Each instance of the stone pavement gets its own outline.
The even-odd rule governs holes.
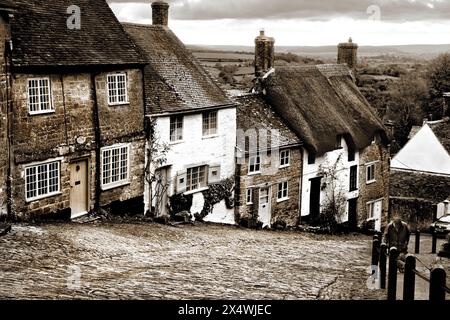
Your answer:
[[[68,224],[52,224],[36,226],[13,225],[12,232],[0,238],[0,298],[9,299],[221,299],[384,299],[383,291],[369,291],[366,286],[370,264],[371,237],[361,236],[331,237],[292,232],[257,231],[224,226],[196,224],[173,227],[153,224],[137,223],[114,224],[96,223],[88,225]]]

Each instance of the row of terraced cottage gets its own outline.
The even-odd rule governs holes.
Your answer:
[[[0,0],[1,101],[0,120],[0,209],[3,215],[20,220],[74,218],[103,209],[113,213],[136,212],[161,217],[189,212],[193,219],[218,223],[271,227],[291,227],[316,219],[325,211],[336,210],[340,220],[355,228],[373,220],[379,230],[388,216],[389,140],[384,127],[355,85],[352,69],[356,63],[357,46],[351,42],[339,45],[339,64],[297,67],[274,67],[274,40],[261,33],[256,39],[255,60],[255,86],[251,93],[235,98],[224,92],[168,27],[169,5],[163,2],[152,3],[153,25],[120,24],[104,0],[82,1],[82,29],[68,29],[66,23],[69,0]]]

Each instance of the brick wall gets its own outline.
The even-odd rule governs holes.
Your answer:
[[[51,79],[53,105],[55,109],[54,113],[32,116],[28,114],[27,95],[27,78],[42,77],[44,75],[19,74],[15,75],[13,81],[13,144],[14,164],[12,172],[13,210],[18,218],[23,219],[46,216],[60,215],[67,216],[70,205],[70,175],[69,164],[74,160],[83,158],[88,160],[90,172],[89,177],[90,192],[89,197],[90,209],[93,209],[96,195],[96,144],[94,124],[94,87],[91,80],[91,75],[87,73],[58,75],[57,74],[45,75]],[[130,143],[131,162],[130,184],[110,190],[100,192],[100,206],[106,206],[115,201],[125,201],[136,198],[142,199],[144,184],[144,146],[145,142],[144,129],[144,113],[142,81],[142,74],[140,70],[125,70],[128,81],[129,104],[118,106],[108,106],[106,91],[106,83],[107,73],[102,73],[96,76],[97,101],[100,126],[100,140],[99,147],[105,147],[120,143]],[[25,190],[24,169],[27,164],[54,158],[61,162],[61,195],[27,203],[25,199]]]
[[[279,163],[278,159],[274,160],[270,157],[266,157],[261,159],[262,164],[261,168],[262,174],[254,175],[248,175],[248,157],[243,164],[239,166],[237,179],[239,188],[236,192],[237,199],[236,214],[238,219],[250,219],[253,215],[257,216],[259,205],[259,188],[271,187],[271,213],[272,211],[271,221],[272,225],[278,221],[283,221],[289,227],[297,226],[299,222],[300,212],[300,180],[302,168],[302,157],[300,149],[291,149],[291,165],[286,168],[278,169]],[[277,203],[278,182],[289,181],[289,200],[283,202]],[[248,187],[254,189],[253,196],[253,205],[246,205],[246,191]]]
[[[358,224],[360,225],[368,219],[368,208],[367,203],[379,199],[383,199],[383,209],[381,225],[385,226],[387,222],[389,209],[389,179],[390,165],[389,148],[382,145],[382,144],[378,142],[369,146],[360,152],[359,180],[360,188],[358,203]],[[375,178],[376,182],[370,184],[366,184],[366,165],[373,162],[376,162]]]

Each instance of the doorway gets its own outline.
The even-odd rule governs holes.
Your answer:
[[[357,231],[357,226],[358,222],[357,215],[357,198],[352,199],[348,200],[348,223],[350,231],[355,232],[353,231]]]
[[[70,196],[71,218],[73,219],[81,216],[88,213],[88,192],[89,188],[88,177],[88,160],[81,160],[70,164],[70,184],[71,188],[70,192]]]
[[[259,217],[259,221],[263,223],[263,228],[266,227],[270,227],[271,225],[271,210],[270,205],[271,207],[270,198],[270,188],[262,188],[261,190],[260,188],[259,201],[259,210],[258,215]]]

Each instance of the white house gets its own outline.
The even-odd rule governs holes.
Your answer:
[[[202,67],[185,46],[168,27],[168,4],[163,2],[154,2],[152,6],[153,18],[153,25],[124,24],[125,29],[140,48],[149,63],[144,72],[147,108],[147,114],[155,124],[154,138],[161,144],[168,144],[167,160],[157,168],[158,182],[151,187],[148,183],[145,198],[147,210],[153,208],[156,216],[167,216],[169,212],[173,215],[187,210],[192,216],[201,217],[202,221],[230,224],[235,224],[233,202],[233,195],[224,195],[224,190],[231,193],[234,185],[236,129],[236,106]],[[181,196],[183,204],[177,204],[173,196]],[[217,194],[218,190],[222,190],[222,194]]]

